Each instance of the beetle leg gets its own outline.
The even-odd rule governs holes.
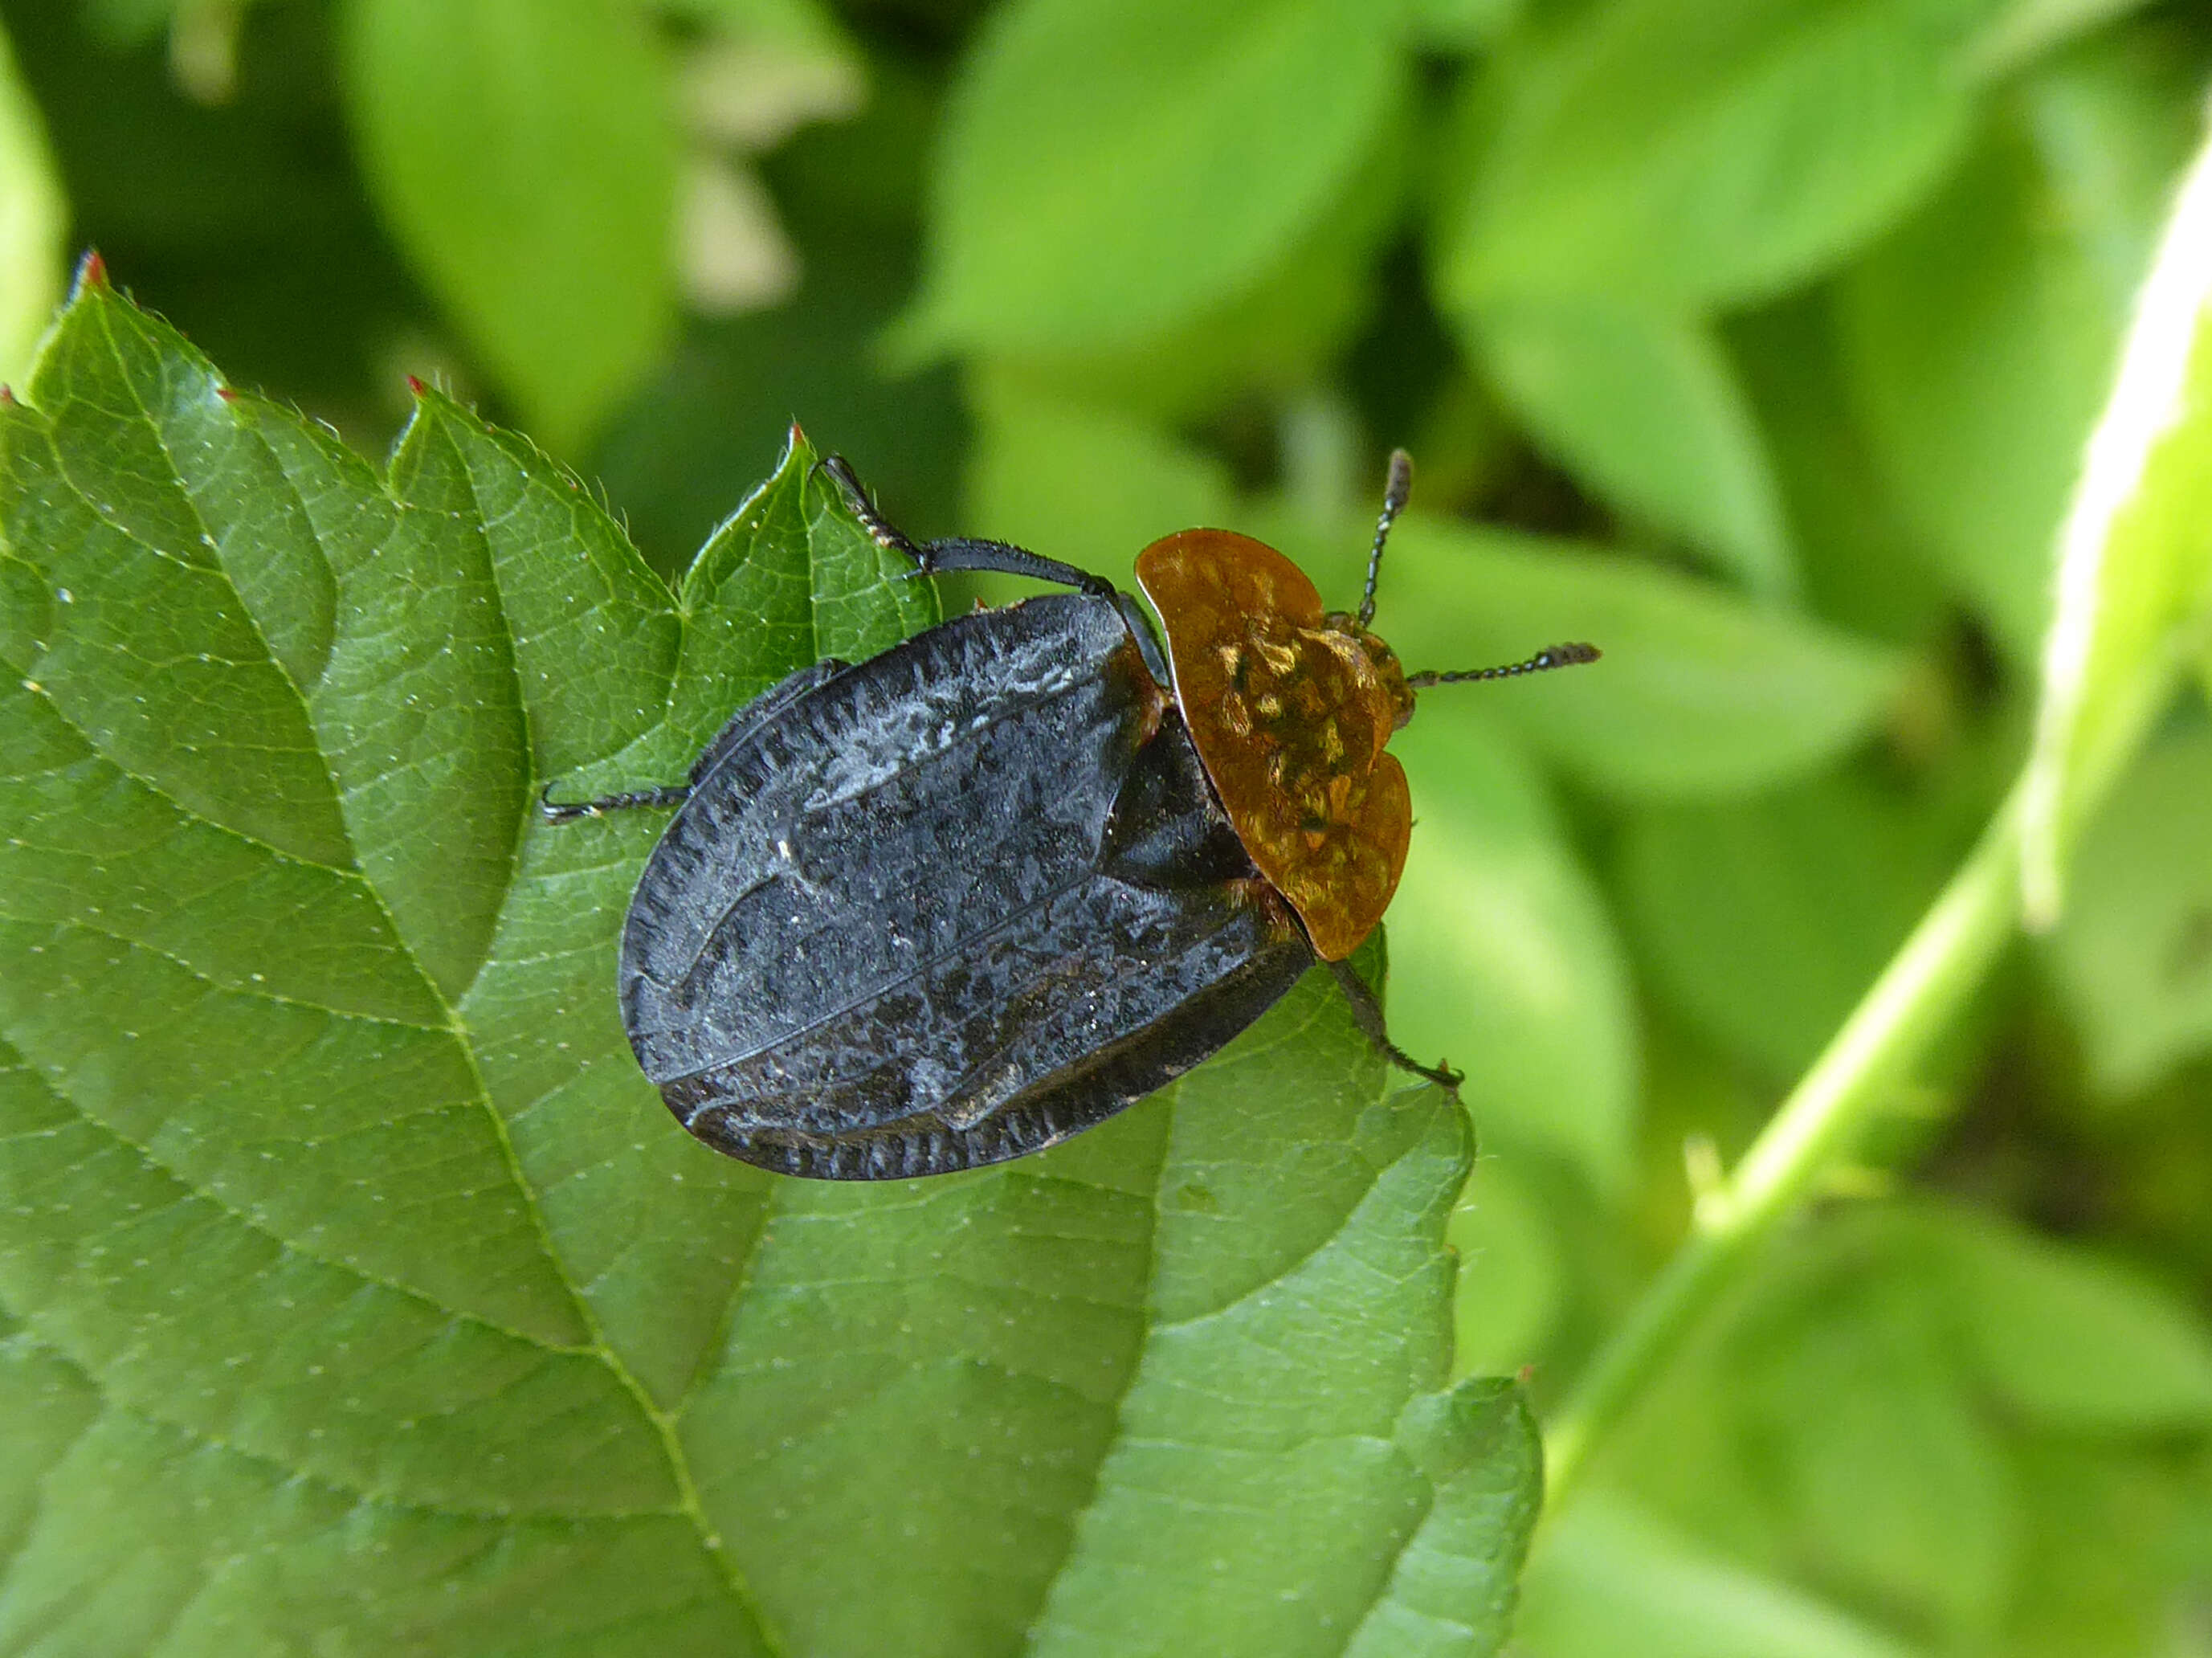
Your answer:
[[[879,546],[904,554],[921,563],[923,557],[921,550],[880,514],[868,494],[842,454],[832,453],[819,459],[813,469],[827,473],[838,488],[848,507]]]
[[[1346,961],[1331,961],[1327,963],[1349,1002],[1357,1024],[1376,1048],[1389,1061],[1444,1089],[1455,1096],[1464,1075],[1444,1063],[1434,1067],[1423,1066],[1389,1041],[1382,1011],[1369,987]]]
[[[958,537],[933,542],[911,550],[918,563],[917,574],[962,570],[994,572],[1036,579],[1071,587],[1096,597],[1115,597],[1116,590],[1109,581],[1061,561],[1048,558],[1010,544]]]
[[[726,755],[804,695],[850,666],[840,659],[830,658],[793,674],[739,709],[695,762],[687,783],[623,793],[585,802],[556,803],[550,799],[554,784],[549,783],[540,797],[539,810],[545,822],[564,823],[620,809],[680,806]]]
[[[843,456],[833,453],[816,463],[834,481],[850,509],[880,547],[905,554],[916,562],[915,576],[954,570],[988,571],[1018,575],[1057,583],[1094,596],[1112,597],[1117,592],[1110,582],[1060,561],[1050,559],[1009,544],[958,537],[918,545],[883,517]]]
[[[543,820],[550,823],[565,823],[588,817],[599,817],[611,811],[651,807],[670,807],[682,805],[691,793],[690,785],[668,786],[625,793],[582,802],[555,803],[550,797],[555,784],[549,782],[541,794],[538,807]]]

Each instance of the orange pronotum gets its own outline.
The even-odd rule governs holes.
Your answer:
[[[1390,648],[1347,615],[1325,613],[1314,584],[1284,555],[1255,539],[1224,530],[1183,531],[1152,544],[1136,560],[1137,579],[1164,623],[1178,702],[1200,757],[1255,867],[1291,904],[1323,960],[1342,960],[1369,934],[1389,902],[1404,866],[1412,823],[1405,772],[1384,746],[1413,708],[1402,672]]]

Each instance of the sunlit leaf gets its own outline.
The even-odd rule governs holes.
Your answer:
[[[2195,84],[2138,54],[2106,54],[2043,74],[2006,105],[2003,120],[1948,188],[1842,282],[1840,315],[1851,383],[1881,474],[1954,586],[1990,623],[2016,660],[2031,660],[2048,618],[2053,545],[2087,437],[2110,381],[2112,362],[2172,170],[2185,155]]]
[[[1497,300],[1475,312],[1470,331],[1493,378],[1543,446],[1626,516],[1687,540],[1752,591],[1773,597],[1791,592],[1797,579],[1788,531],[1765,448],[1736,374],[1710,326],[1696,318],[1600,296],[1564,295]]]
[[[2048,924],[2060,910],[2063,862],[2083,799],[2093,797],[2164,697],[2180,655],[2203,648],[2191,635],[2212,600],[2212,154],[2200,155],[2185,183],[2137,308],[2113,392],[2089,442],[2087,462],[2061,537],[2056,616],[2044,653],[2043,702],[2022,796],[2023,878],[2030,921]]]
[[[28,366],[33,349],[61,291],[66,210],[39,113],[19,74],[5,33],[0,31],[0,385],[19,378]]]
[[[1632,0],[1593,9],[1534,61],[1514,66],[1494,136],[1446,213],[1438,256],[1442,291],[1453,309],[1474,309],[1488,299],[1590,289],[1672,307],[1747,301],[1802,280],[1850,251],[1933,186],[1960,149],[1972,112],[1967,91],[1952,63],[1959,6],[1934,0],[1763,0],[1720,6],[1693,0]]]
[[[428,393],[382,475],[276,404],[233,392],[172,332],[94,282],[82,288],[21,401],[0,416],[0,1404],[7,1407],[0,1643],[190,1655],[345,1643],[364,1650],[971,1654],[979,1650],[1342,1651],[1491,1653],[1501,1641],[1538,1481],[1530,1424],[1510,1387],[1449,1382],[1453,1268],[1443,1230],[1471,1160],[1464,1114],[1389,1075],[1322,975],[1172,1092],[1046,1156],[975,1175],[878,1188],[783,1181],[715,1157],[677,1129],[627,1054],[611,989],[616,929],[656,824],[642,814],[549,828],[532,811],[541,781],[575,793],[676,777],[732,708],[800,663],[880,650],[933,618],[934,601],[836,505],[799,441],[669,592],[575,477],[448,400]]]
[[[1350,345],[1369,311],[1377,283],[1374,264],[1397,222],[1413,163],[1413,125],[1404,110],[1394,107],[1355,169],[1311,224],[1279,248],[1251,281],[1163,325],[1104,343],[1082,341],[1059,346],[994,347],[975,372],[988,380],[1006,378],[1063,400],[1184,425],[1263,395],[1288,398],[1308,392]]]
[[[1039,351],[1108,346],[1188,321],[1260,277],[1328,210],[1393,120],[1406,83],[1396,33],[1358,0],[1241,0],[1197,7],[1176,0],[1018,0],[988,19],[954,95],[935,185],[931,259],[908,343]]]
[[[2020,1461],[2036,1528],[2003,1649],[2014,1658],[2085,1658],[2085,1655],[2156,1653],[2195,1594],[2191,1562],[2193,1542],[2170,1550],[2161,1544],[2200,1536],[2205,1509],[2199,1476],[2165,1445],[2153,1443],[2118,1449],[2108,1441],[2057,1433],[2024,1447]]]
[[[616,0],[346,0],[344,69],[366,181],[399,241],[486,367],[546,438],[568,449],[579,446],[612,401],[651,368],[673,324],[672,219],[677,139],[664,64],[644,11]]]

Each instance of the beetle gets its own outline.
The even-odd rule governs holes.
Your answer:
[[[574,803],[539,802],[552,823],[632,808],[678,808],[639,878],[623,930],[617,978],[621,1017],[640,1065],[686,1129],[717,1151],[783,1174],[830,1179],[899,1179],[981,1166],[1042,1150],[1113,1115],[1218,1051],[1319,963],[1332,971],[1365,1035],[1396,1066],[1451,1089],[1458,1073],[1420,1064],[1390,1042],[1378,1002],[1346,960],[1382,917],[1402,870],[1412,822],[1405,774],[1384,747],[1431,684],[1510,677],[1595,659],[1595,647],[1571,643],[1493,669],[1407,675],[1370,627],[1384,544],[1411,492],[1411,459],[1395,452],[1357,612],[1326,612],[1312,582],[1279,550],[1226,530],[1185,530],[1145,549],[1136,576],[1163,624],[1164,651],[1134,600],[1093,574],[1005,543],[958,537],[917,545],[884,519],[842,457],[817,462],[876,544],[911,561],[911,575],[974,569],[1037,578],[1069,590],[952,618],[858,665],[829,659],[794,673],[737,713],[680,783]]]

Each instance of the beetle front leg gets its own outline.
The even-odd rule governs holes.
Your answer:
[[[1349,1002],[1357,1024],[1379,1054],[1394,1065],[1439,1086],[1455,1097],[1464,1075],[1443,1063],[1434,1068],[1422,1065],[1389,1041],[1382,1008],[1364,981],[1344,961],[1329,961],[1327,964]]]
[[[557,803],[550,799],[555,784],[549,782],[541,794],[538,807],[543,820],[550,823],[567,823],[589,817],[599,817],[610,811],[638,808],[672,807],[683,805],[690,797],[692,785],[667,786],[624,793],[583,802]]]
[[[1110,581],[1060,561],[1048,558],[1011,544],[962,537],[930,542],[914,551],[919,562],[918,574],[933,574],[943,571],[982,571],[1022,576],[1069,586],[1093,597],[1115,597],[1117,591]]]
[[[884,518],[844,458],[833,452],[817,464],[835,482],[850,509],[879,546],[914,559],[916,576],[961,570],[1006,574],[1052,582],[1099,597],[1114,597],[1117,591],[1109,581],[1061,561],[1048,558],[1011,544],[957,537],[918,545]]]

